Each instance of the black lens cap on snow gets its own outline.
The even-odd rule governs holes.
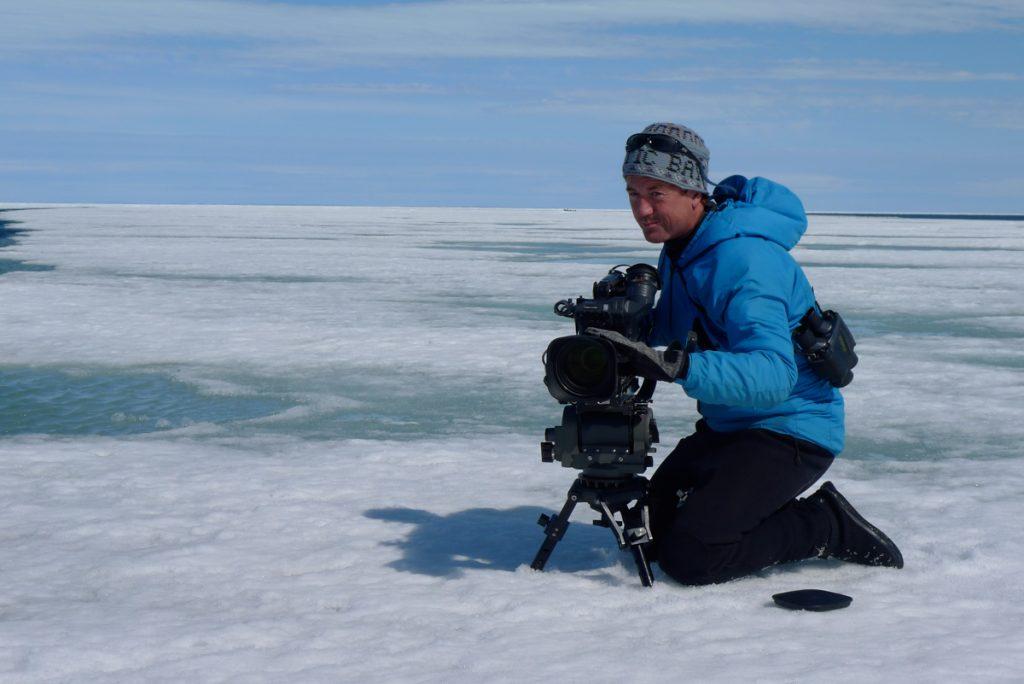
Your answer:
[[[804,610],[820,612],[844,608],[850,605],[852,601],[852,597],[837,593],[814,589],[805,589],[776,594],[772,596],[775,603],[784,608],[792,610]]]

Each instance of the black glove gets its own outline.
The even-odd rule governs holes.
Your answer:
[[[669,382],[685,376],[688,369],[688,354],[677,344],[671,345],[664,352],[656,350],[643,343],[630,340],[617,332],[592,327],[585,330],[585,334],[604,339],[614,344],[617,350],[627,358],[635,374],[645,378]]]

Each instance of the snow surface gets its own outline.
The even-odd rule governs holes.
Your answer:
[[[583,508],[542,574],[527,567],[543,537],[535,518],[560,506],[575,472],[539,461],[538,441],[561,413],[541,384],[540,352],[572,324],[549,313],[554,300],[583,294],[610,265],[657,258],[625,211],[271,207],[7,206],[0,219],[23,231],[0,242],[0,488],[0,678],[4,681],[575,681],[1024,680],[1024,457],[1024,281],[1024,222],[818,216],[796,251],[824,304],[842,311],[859,339],[857,379],[848,389],[848,449],[826,476],[902,547],[907,567],[899,571],[820,561],[777,567],[727,585],[685,588],[660,575],[654,589],[641,588],[631,561]],[[812,586],[851,594],[852,607],[833,613],[793,613],[772,606],[770,594]],[[696,420],[693,402],[669,387],[654,397],[666,453]]]

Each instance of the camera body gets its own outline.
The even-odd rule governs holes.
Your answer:
[[[621,478],[641,473],[653,464],[651,444],[658,442],[657,426],[648,403],[655,387],[652,381],[641,386],[626,360],[619,355],[611,342],[582,332],[590,327],[616,331],[634,341],[644,341],[651,331],[656,294],[660,286],[657,269],[641,262],[622,270],[618,265],[593,286],[593,297],[559,301],[554,308],[556,314],[574,319],[577,334],[552,340],[544,354],[545,384],[553,397],[564,406],[561,425],[547,429],[541,446],[543,462],[558,460],[564,467],[580,469],[590,478]]]
[[[657,269],[644,262],[627,267],[625,271],[621,271],[622,266],[613,267],[605,277],[593,284],[593,299],[579,298],[573,301],[563,300],[555,304],[555,314],[575,318],[577,334],[590,327],[616,331],[635,342],[646,338],[651,329],[656,293],[661,288]]]
[[[593,299],[560,300],[554,307],[555,314],[575,319],[576,335],[558,338],[551,342],[543,358],[546,372],[544,381],[551,395],[561,403],[610,401],[617,396],[627,393],[635,378],[608,340],[582,333],[588,328],[599,328],[617,332],[634,341],[644,341],[652,328],[655,298],[660,285],[657,270],[650,265],[641,263],[629,267],[623,272],[620,265],[612,268],[606,276],[593,285]]]

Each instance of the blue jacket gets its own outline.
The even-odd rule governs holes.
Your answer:
[[[736,190],[735,197],[719,204],[719,209],[706,215],[688,243],[673,261],[669,247],[663,248],[658,265],[662,288],[656,307],[651,344],[657,347],[678,340],[683,343],[698,318],[710,341],[710,348],[690,354],[688,373],[678,381],[688,395],[698,400],[698,410],[713,431],[761,428],[811,441],[838,455],[844,444],[844,406],[840,391],[814,373],[802,352],[795,348],[791,333],[815,302],[812,289],[799,265],[788,252],[805,232],[807,223],[802,203],[789,189],[764,178],[732,177],[726,182]]]

